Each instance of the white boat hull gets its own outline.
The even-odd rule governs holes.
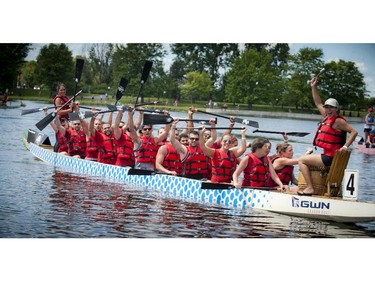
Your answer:
[[[61,167],[74,172],[102,177],[112,181],[123,183],[129,186],[139,188],[148,189],[161,192],[164,196],[182,199],[199,203],[219,205],[232,208],[250,209],[257,209],[280,213],[288,215],[340,222],[363,222],[375,220],[375,203],[344,200],[340,198],[333,198],[313,196],[309,197],[255,189],[201,189],[202,181],[180,177],[159,174],[151,175],[128,175],[129,168],[122,167],[94,162],[61,155],[29,142],[29,149],[33,155],[42,160],[57,167]]]

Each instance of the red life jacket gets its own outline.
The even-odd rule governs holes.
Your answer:
[[[227,153],[221,149],[215,149],[215,153],[213,157],[211,158],[212,168],[212,172],[211,181],[214,182],[231,182],[232,178],[232,176],[236,168],[237,163],[236,158],[233,152],[229,150],[228,153]]]
[[[138,151],[136,158],[137,162],[150,162],[154,164],[155,164],[157,152],[159,147],[155,142],[155,140],[152,136],[151,138],[141,137],[142,143]]]
[[[345,120],[344,116],[336,115],[330,118],[327,116],[319,123],[318,128],[316,134],[314,138],[313,144],[319,147],[323,148],[323,153],[328,156],[333,157],[336,150],[340,149],[344,145],[346,141],[346,132],[334,129],[332,127],[337,118],[341,118]]]
[[[78,155],[82,158],[84,158],[86,153],[86,136],[84,132],[82,130],[78,132],[77,131],[70,128],[67,129],[66,134],[68,141],[68,152],[70,156]]]
[[[63,152],[68,152],[68,147],[67,142],[68,142],[67,138],[64,135],[63,136],[59,130],[57,133],[57,140],[59,145],[58,149],[58,153]]]
[[[116,140],[115,138],[115,140],[117,159],[115,165],[122,166],[129,166],[134,167],[135,163],[134,146],[133,142],[131,138],[131,137],[126,134],[122,133],[120,139]]]
[[[99,145],[95,139],[91,134],[87,141],[86,150],[86,157],[84,158],[94,159],[98,160]],[[97,131],[96,133],[98,133]]]
[[[243,181],[242,182],[242,186],[262,187],[266,187],[269,176],[269,161],[267,156],[263,157],[260,159],[256,157],[253,153],[250,153],[246,156],[248,156],[248,164],[244,171]]]
[[[206,178],[208,178],[209,174],[209,160],[207,156],[203,153],[202,149],[198,146],[197,147],[187,146],[188,154],[184,163],[184,170],[185,175],[194,175],[199,174]]]
[[[70,98],[68,96],[56,95],[53,100],[54,106],[55,104],[55,109],[61,109],[56,106],[56,99],[59,98],[61,99],[62,103],[62,105],[66,103]],[[59,118],[67,118],[65,119],[69,120],[69,115],[67,114],[58,114],[59,116]],[[69,104],[68,104],[64,106],[61,110],[65,110],[70,108]]]
[[[295,166],[289,165],[287,166],[285,166],[281,169],[275,170],[275,171],[283,184],[284,185],[289,185],[290,181],[291,183],[294,167]],[[273,187],[278,186],[270,176],[267,185],[269,187]],[[280,158],[280,156],[276,156],[271,160],[272,164],[276,159]]]
[[[113,164],[113,166],[116,162],[116,148],[114,142],[114,137],[113,133],[109,136],[101,132],[97,132],[95,135],[95,139],[97,140],[99,145],[98,162],[108,164]]]
[[[172,145],[173,144],[167,143],[166,145],[167,151],[167,155],[166,155],[162,164],[163,166],[164,167],[170,171],[174,171],[178,173],[176,174],[182,174],[182,165],[180,157],[180,155]]]

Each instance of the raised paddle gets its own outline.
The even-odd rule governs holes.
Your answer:
[[[23,115],[39,112],[44,110],[45,109],[53,109],[56,107],[54,106],[50,107],[36,108],[33,109],[23,110],[22,109],[21,115]],[[80,108],[91,109],[92,109],[92,107],[80,106]],[[99,109],[97,110],[101,110],[103,109]],[[59,108],[62,106],[57,107]]]
[[[121,78],[117,89],[115,105],[113,106],[116,106],[118,102],[122,97],[125,90],[128,84],[128,80],[126,78],[122,77]],[[76,112],[69,113],[69,119],[73,121],[76,120],[88,118],[95,116],[95,115],[96,114],[91,111],[86,111],[85,113],[79,112],[78,113]],[[101,114],[115,111],[113,110],[104,110],[106,111],[100,110],[102,111],[97,112],[97,114]]]
[[[287,135],[294,136],[303,137],[311,133],[307,132],[286,132]],[[276,134],[280,134],[284,135],[285,132],[277,131],[273,131],[259,130],[257,129],[252,132],[254,133],[258,132],[261,133],[267,133]]]
[[[82,59],[77,59],[76,62],[75,76],[74,80],[75,84],[75,88],[74,93],[76,93],[78,84],[81,78],[84,62],[84,60]],[[74,95],[73,102],[75,101],[75,97]]]
[[[56,107],[54,106],[50,107],[44,108],[46,107],[41,108],[37,108],[25,110],[22,110],[21,115],[24,115],[38,112],[43,111],[45,109],[53,109]]]
[[[144,114],[143,119],[143,124],[151,125],[156,124],[169,124],[175,121],[172,116],[166,115],[146,114]],[[210,120],[192,119],[180,119],[179,117],[179,121],[183,121],[202,122],[209,123]],[[217,119],[215,119],[215,124],[217,123]]]
[[[121,106],[107,105],[107,108],[111,111],[118,111],[122,110],[125,111],[129,111],[133,108],[129,106]],[[157,109],[156,110],[146,109],[141,109],[135,108],[135,111],[147,112],[159,114],[164,114],[163,112]]]
[[[79,112],[75,112],[69,113],[69,120],[72,121],[83,119],[90,118],[99,114],[110,113],[108,112],[113,112],[113,110],[102,110],[104,111],[99,111],[95,113],[92,111]]]
[[[84,113],[81,112],[77,113],[78,112],[69,113],[69,119],[72,121],[83,119],[90,118],[99,114],[102,114],[117,111],[123,110],[126,111],[130,111],[132,108],[128,106],[121,106],[107,105],[108,109],[109,110],[105,110],[94,113],[93,111],[87,111]],[[141,109],[136,109],[138,108],[134,109],[137,111],[148,112],[158,114],[164,114],[163,112],[155,110]]]
[[[252,127],[259,128],[259,126],[258,122],[244,119],[238,117],[234,117],[234,121],[237,123],[244,124],[242,125],[247,125]],[[214,113],[204,111],[200,110],[196,110],[199,112],[215,116],[227,119],[230,119],[230,117]]]
[[[122,97],[124,92],[127,86],[129,81],[126,78],[122,77],[121,77],[118,87],[116,95],[116,99],[115,104],[116,106],[118,102]]]
[[[35,125],[38,129],[42,131],[50,122],[54,120],[54,119],[57,115],[57,114],[62,108],[68,104],[83,91],[81,89],[79,92],[78,92],[64,104],[58,109],[57,110],[56,112],[52,112],[47,115],[41,120],[37,123]]]
[[[314,77],[318,78],[325,70],[325,68],[322,68],[319,73]]]
[[[137,102],[144,84],[146,82],[153,64],[153,62],[152,61],[146,60],[145,63],[142,74],[140,82],[141,85],[138,93],[137,98],[136,98],[134,107],[138,106],[137,105]]]

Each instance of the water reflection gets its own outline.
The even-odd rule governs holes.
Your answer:
[[[288,238],[329,237],[374,237],[374,232],[363,229],[355,225],[340,224],[292,217],[263,211],[226,209],[219,206],[211,206],[170,198],[164,198],[160,193],[133,188],[103,181],[99,178],[88,178],[56,169],[53,178],[52,191],[49,196],[52,216],[48,218],[49,229],[50,233],[46,236],[59,237],[137,237],[150,238],[173,237],[196,238],[271,238],[284,237]]]

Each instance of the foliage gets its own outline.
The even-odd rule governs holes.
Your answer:
[[[142,96],[151,96],[155,93],[157,93],[163,89],[157,89],[150,81],[156,74],[156,70],[160,71],[160,67],[162,67],[162,60],[165,54],[162,44],[116,44],[114,48],[112,59],[113,75],[114,82],[117,86],[122,76],[129,80],[129,83],[126,90],[128,95],[137,96],[140,86],[140,80],[144,65],[146,60],[150,60],[153,61],[153,66],[150,73],[150,76],[147,81],[147,84],[142,91]]]
[[[318,85],[323,97],[328,98],[332,97],[338,100],[341,106],[343,106],[358,110],[358,109],[366,107],[365,101],[365,97],[369,97],[366,93],[366,86],[363,74],[359,71],[354,62],[347,62],[340,59],[338,62],[332,61],[325,65],[325,71],[322,75],[322,78]]]
[[[206,102],[210,99],[236,105],[241,103],[253,106],[255,108],[280,106],[285,109],[293,107],[297,110],[315,109],[311,94],[310,79],[324,67],[326,70],[319,79],[318,88],[323,100],[329,97],[335,97],[342,106],[353,109],[361,109],[366,108],[374,103],[368,96],[363,74],[359,71],[354,62],[347,61],[325,62],[323,58],[323,51],[319,49],[304,48],[294,55],[289,54],[289,45],[284,43],[271,44],[267,43],[224,44],[170,44],[171,52],[174,56],[169,69],[165,69],[163,62],[166,53],[163,44],[91,44],[85,62],[80,87],[90,95],[107,93],[111,96],[115,94],[121,77],[130,80],[123,96],[129,98],[137,96],[140,89],[140,79],[145,60],[153,60],[153,66],[146,84],[142,87],[141,98],[174,99],[185,99],[190,101],[200,99]],[[71,53],[65,44],[50,44],[42,47],[36,62],[24,63],[20,82],[30,88],[37,84],[53,91],[58,81],[68,85],[68,93],[71,94],[73,89],[74,61]],[[29,44],[1,44],[0,62],[4,61],[4,55],[18,45],[24,45],[28,48]],[[0,77],[9,76],[14,87],[17,76],[21,71],[18,67],[15,73],[3,71]],[[4,46],[11,46],[10,50],[5,50]]]
[[[276,95],[280,88],[281,83],[280,72],[278,69],[273,66],[273,58],[269,51],[262,49],[260,51],[250,48],[242,53],[234,62],[231,69],[228,71],[226,79],[227,82],[225,90],[226,101],[239,103],[244,102],[249,104],[258,103],[275,103],[277,99]]]
[[[282,104],[293,104],[297,110],[299,107],[306,108],[311,108],[315,105],[312,99],[310,81],[312,77],[316,74],[322,69],[324,65],[323,56],[323,52],[321,49],[303,48],[295,55],[291,55],[289,62],[289,70],[288,77],[289,79],[286,92],[282,95]]]
[[[27,55],[30,48],[31,44],[0,44],[0,63],[1,67],[0,76],[0,90],[2,91],[8,88],[16,87],[17,76],[21,73],[21,67]]]
[[[186,76],[186,80],[181,86],[181,93],[182,97],[186,100],[190,99],[192,104],[194,103],[196,99],[203,100],[210,100],[210,95],[213,91],[212,82],[209,76],[206,72],[198,73],[200,72],[188,72]]]
[[[34,88],[35,85],[36,87],[35,75],[34,75],[36,67],[36,61],[29,61],[24,64],[21,70],[21,85],[19,85],[23,87]]]
[[[171,44],[171,52],[176,55],[176,61],[179,62],[179,66],[186,65],[178,71],[182,75],[190,71],[194,71],[201,72],[206,71],[209,75],[212,81],[213,85],[219,86],[221,76],[220,71],[221,69],[226,70],[229,66],[239,54],[238,44],[233,44],[229,43],[223,44],[215,43],[217,44]],[[177,78],[182,79],[181,75]]]
[[[74,88],[74,72],[75,63],[73,62],[72,53],[69,49],[65,44],[50,44],[42,47],[38,56],[37,57],[37,63],[35,71],[35,76],[36,82],[40,85],[44,85],[45,88],[54,91],[59,83],[63,83],[67,85],[68,91],[72,93]]]

